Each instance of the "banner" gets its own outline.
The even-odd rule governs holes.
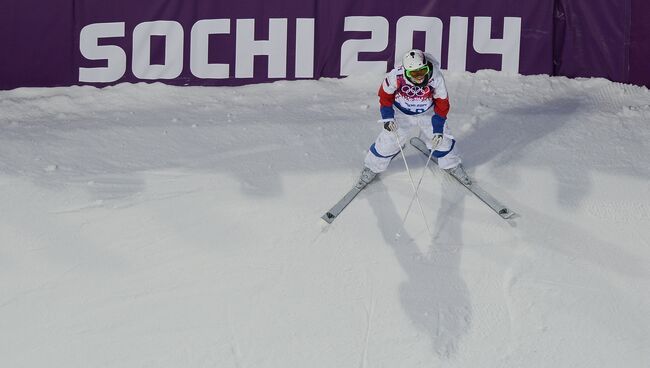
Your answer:
[[[626,6],[611,8],[606,0],[545,0],[533,2],[506,0],[490,2],[475,0],[413,0],[406,5],[379,1],[330,2],[312,0],[275,0],[240,2],[205,0],[152,0],[144,2],[121,0],[5,0],[0,7],[0,45],[2,52],[0,63],[0,89],[30,86],[88,85],[103,86],[126,82],[161,82],[179,85],[240,85],[286,79],[316,79],[322,77],[338,77],[369,72],[384,72],[399,64],[401,55],[412,47],[424,49],[438,58],[443,68],[455,71],[499,70],[512,73],[578,76],[602,76],[618,81],[636,80],[629,72],[647,73],[645,68],[630,56],[647,55],[645,22],[631,16],[631,3],[643,9],[642,0],[626,0]]]
[[[391,2],[328,3],[313,1],[267,1],[263,7],[246,4],[205,1],[167,1],[140,3],[123,0],[104,1],[86,0],[77,2],[75,8],[76,32],[79,36],[79,52],[75,57],[80,83],[111,83],[162,80],[175,84],[234,85],[263,82],[281,79],[336,77],[371,71],[385,72],[395,64],[395,54],[400,55],[412,47],[424,48],[440,59],[444,69],[473,71],[488,68],[518,73],[535,74],[552,72],[552,7],[535,5],[487,5],[482,1],[412,1],[408,9]],[[474,16],[489,13],[498,14],[494,16]]]
[[[630,1],[625,1],[619,6],[611,6],[611,0],[558,0],[556,4],[556,22],[559,36],[562,38],[556,42],[556,50],[557,60],[555,74],[574,77],[587,75],[597,77],[604,77],[618,82],[627,79],[627,49],[629,45],[625,41],[630,27]]]
[[[319,22],[317,44],[321,53],[317,59],[321,62],[319,68],[325,76],[347,75],[368,69],[385,70],[393,67],[408,49],[415,47],[428,51],[440,60],[443,69],[463,71],[476,71],[482,69],[493,69],[525,74],[552,74],[553,14],[552,1],[527,2],[511,1],[490,2],[475,0],[458,1],[454,0],[418,0],[409,2],[408,7],[398,2],[360,1],[333,6],[328,3],[319,2],[318,16]]]
[[[0,4],[0,89],[37,86],[60,86],[77,84],[74,66],[72,61],[74,36],[73,29],[73,5],[71,1],[16,0],[3,0]]]
[[[320,77],[314,71],[315,1],[289,1],[237,2],[198,0],[177,0],[137,2],[125,0],[78,0],[75,7],[76,30],[79,46],[73,64],[79,71],[78,83],[115,83],[159,80],[174,84],[223,85],[234,85],[256,83],[280,79],[311,78]]]
[[[646,0],[632,0],[631,5],[631,12],[629,52],[629,78],[622,80],[631,83],[650,87],[650,69],[649,65],[650,59],[650,23],[647,18],[650,17],[650,1]]]

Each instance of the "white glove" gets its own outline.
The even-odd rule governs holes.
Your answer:
[[[391,118],[387,119],[384,119],[378,120],[378,122],[383,124],[384,128],[385,129],[390,132],[393,132],[397,130],[398,128],[397,124],[395,120]]]
[[[439,133],[434,133],[433,137],[431,141],[432,146],[432,150],[436,150],[436,149],[440,143],[442,143],[443,138],[443,134]]]

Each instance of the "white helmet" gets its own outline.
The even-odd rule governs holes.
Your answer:
[[[423,67],[427,65],[427,61],[424,53],[420,50],[416,49],[412,49],[406,53],[403,57],[402,64],[405,70],[409,71],[416,70]]]

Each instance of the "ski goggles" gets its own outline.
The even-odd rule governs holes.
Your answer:
[[[412,70],[406,70],[405,73],[409,78],[414,79],[420,79],[424,77],[428,74],[430,70],[428,65]]]

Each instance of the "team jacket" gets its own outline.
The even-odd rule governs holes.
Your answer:
[[[444,80],[437,63],[435,60],[428,60],[431,64],[431,77],[425,87],[418,87],[408,81],[404,74],[404,70],[401,66],[387,73],[378,93],[380,102],[380,110],[382,119],[387,119],[394,118],[395,108],[408,115],[415,115],[423,113],[433,107],[432,125],[434,133],[442,133],[444,124],[450,107]]]

